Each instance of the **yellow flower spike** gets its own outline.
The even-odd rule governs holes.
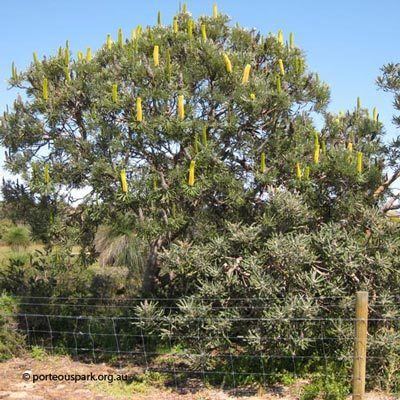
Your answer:
[[[195,162],[193,159],[190,163],[189,171],[188,184],[189,186],[193,186],[195,181]]]
[[[378,113],[376,107],[374,107],[373,110],[373,120],[374,122],[378,122]]]
[[[319,147],[319,137],[317,132],[314,132],[314,147],[315,149],[318,145]]]
[[[33,52],[33,57],[34,63],[36,66],[39,62],[38,57],[36,52]]]
[[[65,78],[67,82],[70,82],[71,81],[71,77],[69,68],[67,65],[65,68]]]
[[[279,30],[278,33],[278,40],[279,44],[283,45],[284,43],[283,33],[282,30]]]
[[[136,100],[136,121],[138,122],[142,122],[143,120],[142,102],[142,100],[139,96]]]
[[[218,16],[218,8],[216,3],[214,3],[213,6],[213,18],[217,18]]]
[[[318,144],[317,143],[314,147],[314,154],[313,161],[314,159],[314,164],[318,164],[319,163],[320,149],[320,145]]]
[[[77,56],[78,60],[81,61],[83,60],[83,55],[82,51],[78,51]]]
[[[322,141],[321,144],[321,151],[323,155],[325,155],[327,150],[326,148],[326,144],[325,141]]]
[[[182,8],[182,13],[187,13],[187,4],[185,3],[183,3]]]
[[[201,26],[202,41],[205,42],[207,40],[207,36],[206,27],[205,23],[202,23]]]
[[[185,116],[184,105],[184,97],[183,95],[179,95],[178,98],[178,117],[180,120],[184,120]]]
[[[205,148],[207,145],[207,128],[205,125],[202,130],[202,143]]]
[[[153,59],[154,65],[155,67],[159,66],[159,46],[157,45],[155,45],[153,51]]]
[[[281,83],[281,79],[279,75],[278,75],[276,79],[276,87],[278,94],[281,94],[282,90]]]
[[[357,110],[360,110],[361,108],[361,101],[360,97],[357,97]]]
[[[42,93],[43,99],[47,101],[49,96],[48,95],[48,79],[46,78],[44,78],[42,85]]]
[[[112,40],[111,35],[109,34],[107,34],[106,42],[106,46],[108,50],[111,50],[113,41]]]
[[[306,166],[304,170],[304,180],[307,180],[308,182],[310,175],[310,167],[308,166]]]
[[[136,36],[138,39],[141,35],[143,30],[141,25],[138,25],[136,28]]]
[[[349,142],[347,146],[347,151],[348,149],[349,153],[352,153],[353,151],[353,143],[351,142]]]
[[[46,185],[50,184],[50,177],[49,168],[48,164],[45,164],[44,169],[44,181]]]
[[[91,47],[87,48],[86,57],[86,61],[89,62],[91,61],[92,57],[91,48],[89,48]]]
[[[358,175],[359,174],[361,174],[363,169],[363,153],[359,151],[357,153],[357,167],[356,167]]]
[[[118,45],[119,47],[123,47],[123,33],[122,28],[119,28],[118,31]]]
[[[124,169],[123,168],[120,172],[121,188],[123,193],[127,193],[128,189],[128,186],[126,176],[126,170]]]
[[[285,71],[282,59],[278,59],[278,63],[280,72],[281,75],[285,75]]]
[[[251,66],[250,64],[247,64],[244,69],[242,80],[242,84],[246,84],[248,83],[250,74]]]
[[[302,177],[302,172],[301,168],[300,163],[297,162],[296,165],[296,178],[300,180]]]
[[[266,156],[265,152],[262,152],[261,154],[260,167],[260,171],[261,173],[265,173],[266,171]]]
[[[70,52],[68,46],[66,49],[65,47],[64,54],[64,59],[65,65],[67,65],[68,66],[70,62]]]
[[[289,36],[289,45],[290,49],[293,49],[294,47],[294,34],[291,32]]]
[[[17,70],[13,61],[12,66],[12,79],[16,80],[17,78]]]
[[[113,84],[112,87],[112,101],[115,103],[117,103],[118,99],[118,88],[117,84]]]
[[[193,21],[192,19],[188,19],[187,26],[187,32],[189,39],[192,39],[193,35]]]
[[[174,17],[173,22],[173,31],[175,34],[178,33],[179,28],[178,25],[178,21],[176,17]]]
[[[223,56],[225,64],[226,71],[229,73],[232,73],[232,65],[230,60],[227,54],[225,53],[224,52]]]
[[[255,100],[256,98],[256,97],[255,93],[250,93],[250,98],[251,100]]]
[[[157,18],[157,25],[160,26],[162,25],[161,17],[161,13],[162,12],[158,11]]]

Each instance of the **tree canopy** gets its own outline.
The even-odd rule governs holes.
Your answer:
[[[260,225],[265,235],[272,235],[275,220],[282,218],[281,232],[289,232],[306,226],[316,230],[328,223],[358,223],[361,208],[380,205],[391,195],[390,186],[384,176],[387,165],[396,163],[398,156],[383,141],[383,128],[375,108],[371,113],[357,100],[354,109],[337,114],[328,112],[329,88],[316,73],[309,71],[304,53],[296,44],[293,33],[284,38],[283,31],[266,35],[231,24],[228,17],[214,9],[213,16],[203,16],[195,21],[185,7],[174,18],[171,24],[163,24],[160,18],[154,27],[136,27],[127,39],[120,29],[115,42],[109,35],[104,45],[95,52],[89,48],[73,57],[67,43],[54,55],[39,59],[36,54],[28,69],[21,72],[13,65],[10,85],[23,92],[1,119],[0,140],[7,150],[6,168],[25,179],[31,192],[50,199],[68,201],[75,189],[90,190],[76,211],[80,213],[81,239],[90,235],[86,245],[91,245],[96,227],[107,224],[114,235],[133,235],[149,245],[143,289],[151,292],[159,282],[160,253],[179,241],[203,243],[225,232],[228,224]],[[276,208],[273,201],[274,193],[284,193],[288,200]],[[363,235],[368,227],[359,226]]]

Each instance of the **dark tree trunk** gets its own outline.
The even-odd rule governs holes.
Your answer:
[[[154,294],[157,287],[159,271],[159,266],[158,253],[160,249],[164,243],[164,239],[160,237],[154,241],[150,244],[150,248],[145,269],[143,276],[142,289],[142,293],[145,295],[150,295]]]

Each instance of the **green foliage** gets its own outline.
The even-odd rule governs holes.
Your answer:
[[[36,360],[41,361],[43,361],[46,357],[46,353],[44,349],[38,346],[32,346],[32,347],[30,351],[30,356]]]
[[[0,296],[0,361],[7,359],[22,353],[24,346],[24,339],[17,331],[17,322],[14,317],[10,316],[11,315],[17,313],[17,309],[18,305],[13,298],[3,293]]]
[[[346,399],[350,392],[348,381],[343,373],[341,375],[334,366],[330,365],[325,369],[318,373],[313,374],[311,383],[306,385],[302,390],[300,400],[315,400],[319,399],[324,400],[342,400]]]
[[[21,225],[16,225],[18,226],[13,226],[8,229],[3,236],[3,241],[8,245],[14,250],[16,251],[22,248],[26,248],[30,242],[30,231],[28,227]]]

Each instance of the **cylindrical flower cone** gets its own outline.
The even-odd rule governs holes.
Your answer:
[[[178,25],[178,21],[176,17],[174,17],[173,22],[173,31],[175,34],[178,33],[179,28]]]
[[[142,100],[139,96],[136,100],[136,121],[138,122],[142,122],[143,120],[142,104]]]
[[[216,3],[214,3],[213,6],[213,18],[217,18],[218,16],[218,8]]]
[[[70,62],[70,53],[69,48],[66,48],[64,51],[64,59],[65,65],[67,65],[68,66]]]
[[[281,75],[285,75],[285,71],[282,59],[280,59],[278,60],[279,70]]]
[[[279,30],[278,33],[278,40],[279,44],[283,45],[284,43],[283,33],[282,30]]]
[[[47,101],[49,96],[48,91],[48,79],[46,78],[43,79],[42,88],[42,93],[43,99]]]
[[[289,45],[290,49],[293,49],[294,47],[294,34],[291,32],[289,36]]]
[[[373,110],[373,120],[374,122],[378,122],[378,113],[376,107],[374,107]]]
[[[250,75],[251,65],[249,64],[247,64],[244,69],[242,80],[242,84],[247,84],[249,80]]]
[[[118,46],[121,47],[123,46],[123,33],[122,28],[119,28],[118,33]]]
[[[111,50],[112,46],[112,42],[113,42],[110,34],[108,34],[106,40],[106,46],[108,50]]]
[[[189,18],[187,22],[187,32],[189,39],[192,39],[193,35],[193,20]]]
[[[125,169],[122,169],[120,173],[121,187],[123,193],[127,193],[128,189],[127,181],[126,177],[126,173]]]
[[[207,39],[207,36],[206,27],[205,23],[202,23],[201,26],[201,30],[202,40],[204,43]]]
[[[224,52],[223,56],[225,64],[226,71],[229,73],[232,73],[232,65],[230,60],[227,54],[225,53]]]
[[[178,98],[178,117],[180,120],[184,120],[185,116],[184,105],[184,97],[183,95],[179,95]]]
[[[319,162],[320,151],[320,147],[318,143],[317,145],[315,145],[314,150],[314,154],[313,161],[314,159],[314,164],[318,164]]]
[[[304,170],[304,180],[309,180],[310,174],[310,167],[308,166],[306,166]]]
[[[360,97],[357,97],[357,110],[360,110],[361,108],[361,101]]]
[[[86,61],[89,62],[91,61],[92,57],[91,48],[87,48],[86,57]]]
[[[193,159],[190,163],[189,171],[188,184],[189,186],[193,186],[195,181],[195,162]]]
[[[112,87],[112,101],[115,103],[117,103],[118,99],[118,88],[117,84],[113,84]]]
[[[349,142],[347,146],[347,151],[348,149],[349,153],[352,153],[353,149],[353,143],[351,142]]]
[[[158,11],[157,18],[157,25],[160,26],[162,25],[161,17],[161,13],[162,12]]]
[[[282,90],[281,83],[281,79],[279,75],[278,75],[276,79],[276,87],[278,94],[281,94]]]
[[[154,65],[155,67],[159,66],[159,46],[157,45],[155,45],[153,51],[153,59]]]
[[[300,180],[302,177],[302,173],[300,163],[296,163],[296,178]]]
[[[363,170],[363,153],[359,151],[358,153],[357,151],[357,167],[356,167],[358,175],[359,174],[361,174]]]

